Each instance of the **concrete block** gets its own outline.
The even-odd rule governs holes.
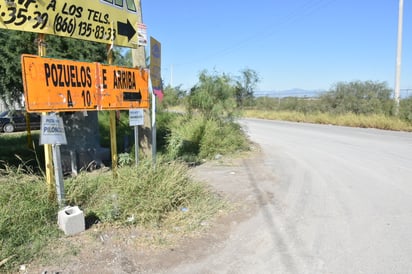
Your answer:
[[[68,206],[58,212],[58,225],[61,230],[63,230],[66,235],[73,235],[84,231],[85,229],[85,220],[84,215],[82,210],[81,210],[76,206],[72,207]]]

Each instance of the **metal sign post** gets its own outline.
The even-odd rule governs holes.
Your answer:
[[[139,133],[138,126],[134,126],[135,143],[135,165],[138,166],[139,160]]]
[[[129,124],[130,126],[134,126],[135,142],[135,160],[136,166],[138,165],[139,157],[139,141],[138,126],[140,125],[144,125],[144,110],[142,109],[130,109],[129,112]]]
[[[156,164],[157,145],[156,139],[157,137],[156,124],[156,97],[152,90],[152,161],[155,166]]]
[[[54,201],[56,198],[56,194],[53,185],[54,176],[53,169],[52,150],[52,146],[48,144],[44,144],[45,169],[46,181],[48,192],[49,199]],[[42,57],[46,55],[46,48],[45,35],[41,33],[40,32],[37,36],[38,52],[38,57]],[[47,113],[43,111],[42,110],[42,115],[46,115]],[[27,100],[26,102],[26,110],[27,108]]]
[[[152,37],[150,37],[150,74],[152,89],[152,155],[153,163],[156,164],[156,156],[157,152],[156,147],[156,133],[157,135],[156,128],[156,96],[162,95],[161,66],[161,43]]]
[[[116,111],[112,109],[109,113],[110,138],[111,148],[111,156],[112,170],[113,178],[117,180],[117,171],[118,163],[117,146],[116,125]],[[112,45],[107,45],[107,61],[109,65],[112,65],[113,61],[113,49]]]
[[[60,207],[64,207],[65,203],[65,199],[64,184],[61,159],[60,145],[58,144],[53,144],[52,146],[53,158],[55,177],[56,183],[56,188],[57,200]]]
[[[43,115],[41,121],[41,127],[40,144],[45,145],[52,145],[52,155],[54,168],[55,182],[58,205],[63,208],[65,202],[64,185],[62,168],[60,148],[60,145],[67,144],[67,141],[65,133],[64,126],[62,118],[55,115]]]

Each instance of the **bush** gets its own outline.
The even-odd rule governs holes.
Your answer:
[[[188,169],[186,165],[176,162],[168,162],[158,159],[157,165],[153,166],[151,161],[141,161],[138,167],[124,167],[117,170],[117,177],[115,181],[111,172],[93,173],[82,173],[78,176],[65,181],[66,198],[67,204],[80,206],[86,215],[86,221],[92,217],[106,224],[127,225],[140,225],[153,228],[172,226],[171,231],[178,225],[181,232],[190,231],[201,227],[201,223],[226,207],[226,203],[200,183],[194,182],[188,174]],[[0,261],[8,259],[6,263],[0,266],[0,272],[15,270],[18,265],[30,263],[32,259],[49,255],[50,250],[47,244],[53,244],[62,234],[57,225],[57,219],[58,205],[49,201],[47,187],[42,178],[7,167],[0,171]],[[181,209],[190,209],[190,213],[183,213]]]
[[[242,150],[247,150],[248,142],[241,128],[238,124],[231,122],[223,122],[219,120],[212,120],[214,119],[206,121],[204,132],[200,142],[200,146],[199,157],[209,159],[219,154],[224,154],[233,153]]]
[[[235,89],[231,82],[233,81],[228,75],[210,75],[204,70],[199,77],[199,84],[192,88],[186,102],[187,102],[187,109],[188,113],[198,112],[207,119],[213,118],[218,119],[232,119],[239,115],[235,97]]]
[[[214,196],[200,184],[193,182],[188,175],[186,166],[177,162],[165,162],[159,159],[155,168],[150,161],[140,161],[139,167],[125,167],[118,170],[118,180],[113,180],[111,174],[103,174],[96,176],[90,176],[86,174],[70,179],[67,183],[67,197],[69,203],[80,205],[84,209],[86,214],[97,216],[102,222],[117,222],[123,224],[137,224],[153,226],[161,226],[163,221],[174,211],[179,210],[184,207],[192,207],[198,200],[209,199],[210,195]],[[203,211],[207,211],[205,207]]]
[[[11,269],[20,263],[28,263],[34,257],[39,255],[44,248],[51,240],[55,239],[60,235],[56,225],[58,205],[49,201],[47,187],[42,178],[33,175],[22,173],[20,170],[7,167],[4,169],[0,170],[0,240],[0,260],[11,257],[11,259],[3,266],[5,270]]]
[[[186,93],[187,92],[183,90],[181,86],[173,87],[169,85],[165,87],[163,100],[159,103],[158,107],[160,107],[157,109],[167,109],[167,108],[176,106],[181,105],[183,100],[184,100]]]
[[[162,153],[166,153],[167,149],[168,136],[170,136],[171,132],[171,127],[176,123],[173,121],[180,119],[183,115],[179,113],[172,112],[166,111],[157,111],[157,116],[156,122],[157,128],[156,137],[157,151]]]
[[[411,122],[412,122],[412,97],[408,97],[410,98],[402,99],[400,102],[400,106],[399,117],[404,120]]]
[[[386,83],[369,81],[364,82],[358,81],[348,83],[342,82],[337,83],[334,88],[320,97],[321,101],[321,105],[325,107],[325,111],[337,114],[349,113],[360,114],[384,114],[389,115],[392,110],[391,90],[388,88]]]
[[[200,116],[181,116],[173,122],[170,128],[171,132],[167,139],[167,150],[166,154],[169,159],[176,159],[191,160],[196,159],[200,151],[200,144],[202,137],[204,133],[205,125],[206,121],[204,117]]]
[[[223,154],[232,153],[247,149],[247,140],[239,125],[231,121],[223,121],[220,119],[207,119],[199,114],[192,116],[183,116],[175,120],[171,128],[171,132],[167,139],[167,147],[166,154],[169,159],[178,159],[189,162],[199,162],[203,159],[208,159],[212,158],[217,154]]]

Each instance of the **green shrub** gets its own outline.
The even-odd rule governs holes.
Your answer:
[[[212,195],[205,187],[200,184],[193,181],[188,175],[186,166],[176,162],[165,162],[159,159],[155,167],[153,167],[151,161],[140,161],[139,167],[125,167],[118,170],[118,180],[113,180],[111,174],[103,174],[92,176],[85,174],[69,180],[66,185],[68,202],[79,205],[85,209],[85,213],[96,215],[102,222],[118,222],[124,224],[136,224],[156,226],[162,225],[162,222],[171,212],[180,210],[183,207],[192,207],[197,201]],[[203,210],[207,211],[204,207]]]
[[[180,113],[171,112],[167,111],[159,111],[158,110],[156,118],[157,116],[156,122],[157,128],[156,137],[157,151],[162,153],[166,153],[167,149],[168,136],[170,136],[172,130],[171,128],[175,123],[174,121],[179,119],[184,115]]]
[[[188,114],[199,113],[207,119],[233,119],[239,115],[239,110],[237,106],[235,94],[235,88],[232,84],[232,80],[227,74],[219,75],[211,75],[206,71],[202,71],[199,76],[199,83],[194,87],[191,90],[186,101]]]
[[[190,162],[198,162],[203,159],[209,159],[218,154],[225,154],[240,151],[247,149],[247,140],[239,125],[229,120],[224,122],[220,119],[207,119],[200,115],[185,116],[175,120],[171,128],[171,131],[167,139],[167,152],[166,154],[169,159],[179,159]]]
[[[175,120],[171,126],[171,130],[170,134],[167,139],[167,152],[166,154],[169,159],[179,159],[191,156],[196,158],[198,156],[200,148],[200,143],[204,132],[206,120],[201,116],[183,116]]]
[[[47,188],[45,183],[42,178],[36,176],[23,173],[17,169],[7,167],[7,168],[0,170],[0,250],[0,260],[11,257],[11,258],[3,267],[6,271],[11,269],[20,263],[28,263],[34,257],[39,255],[44,247],[51,241],[57,238],[59,234],[57,227],[57,212],[58,208],[57,204],[49,202]]]
[[[214,120],[212,119],[207,121],[205,126],[204,133],[201,139],[200,146],[199,157],[208,159],[213,157],[219,154],[224,154],[233,153],[242,150],[247,150],[248,145],[248,141],[243,132],[238,124],[231,122],[223,122],[219,120]]]
[[[412,122],[412,97],[408,97],[410,98],[402,99],[400,102],[400,106],[399,117],[404,120],[407,121]]]
[[[44,147],[39,145],[39,131],[35,131],[31,133],[32,145],[34,145],[34,149],[29,148],[28,141],[28,137],[27,132],[23,132],[11,134],[0,134],[0,162],[12,167],[17,168],[23,164],[25,168],[28,168],[40,174],[41,170],[44,165]]]
[[[392,109],[391,96],[392,91],[388,88],[387,83],[382,82],[364,81],[366,82],[358,81],[348,82],[338,82],[331,90],[320,97],[321,101],[320,103],[326,107],[326,111],[338,114],[348,113],[361,114],[390,114]]]

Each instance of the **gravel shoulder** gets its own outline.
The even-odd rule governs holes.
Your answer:
[[[210,222],[204,231],[186,237],[181,235],[174,239],[172,244],[161,245],[155,247],[151,244],[145,244],[141,240],[146,237],[149,242],[153,236],[136,228],[91,228],[83,233],[75,236],[65,238],[51,251],[55,258],[45,258],[44,261],[25,266],[19,273],[138,273],[168,273],[182,265],[191,264],[218,252],[223,247],[226,240],[230,238],[231,231],[244,221],[252,217],[259,207],[269,200],[272,195],[267,195],[261,199],[256,199],[250,181],[248,170],[259,167],[261,159],[259,150],[254,148],[252,152],[233,158],[224,157],[220,159],[207,162],[191,170],[192,175],[195,179],[211,186],[213,190],[229,201],[233,208]]]
[[[248,119],[241,122],[252,141],[259,144],[259,149],[254,149],[250,154],[233,159],[225,158],[209,162],[192,169],[193,176],[208,185],[234,205],[234,209],[210,222],[203,231],[195,235],[177,238],[175,244],[154,248],[136,244],[136,240],[154,236],[135,229],[113,228],[99,231],[89,230],[76,237],[65,238],[61,245],[66,248],[72,244],[77,256],[68,256],[51,266],[37,268],[28,266],[29,273],[53,272],[66,273],[259,273],[409,273],[412,268],[411,226],[412,222],[412,190],[411,186],[412,162],[412,135],[408,133],[307,124],[303,124]],[[60,248],[52,251],[59,255]]]

